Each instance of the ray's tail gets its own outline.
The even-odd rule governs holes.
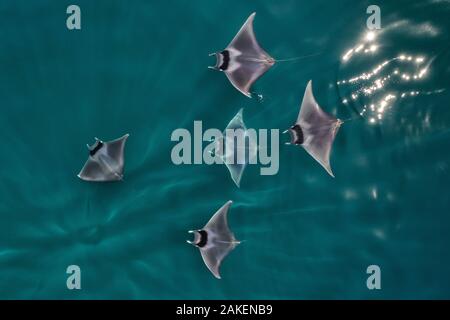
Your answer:
[[[283,59],[273,59],[277,62],[289,62],[302,60],[308,58],[317,56],[322,54],[322,52],[320,52],[318,53],[312,54],[301,56],[289,58]]]
[[[259,62],[268,63],[272,64],[276,62],[290,62],[299,61],[308,58],[320,55],[323,52],[319,52],[321,53],[318,53],[307,55],[289,58],[283,59],[279,59],[271,58],[263,59],[250,57],[240,58],[245,60]]]

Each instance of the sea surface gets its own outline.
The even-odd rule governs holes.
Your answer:
[[[0,1],[0,299],[450,299],[450,291],[450,31],[450,0],[376,2],[381,10],[381,29],[370,32],[366,25],[368,1],[339,0],[171,1],[78,0],[74,1]],[[171,161],[172,132],[181,127],[193,132],[194,121],[202,121],[203,128],[223,129],[242,107],[246,128],[280,129],[278,174],[261,176],[260,165],[248,165],[237,189],[224,165],[176,165]],[[224,50],[251,12],[257,12],[253,26],[260,45],[276,59],[303,58],[278,63],[254,84],[252,100],[237,91],[222,73],[206,68],[216,62],[208,53]],[[306,85],[312,79],[315,98],[323,109],[345,121],[336,136],[331,157],[334,179],[300,147],[284,145],[290,139],[280,133],[295,123]],[[205,267],[198,250],[184,241],[193,238],[186,231],[201,228],[227,200],[234,200],[228,215],[230,228],[241,242],[222,263],[219,281]],[[88,156],[87,144],[94,144],[94,137],[108,141],[130,133],[125,152],[125,175],[123,181],[114,183],[88,183],[76,177]],[[66,8],[73,3],[81,8],[81,30],[68,30]],[[77,264],[81,270],[81,290],[68,290],[66,268]],[[381,290],[369,290],[366,284],[369,265],[379,265],[381,272]]]

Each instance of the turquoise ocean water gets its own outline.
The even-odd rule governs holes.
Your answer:
[[[450,103],[449,1],[379,1],[382,28],[372,41],[365,40],[368,1],[267,1],[160,1],[76,0],[82,12],[82,30],[70,32],[66,27],[66,9],[73,1],[17,1],[0,1],[0,135],[0,298],[37,299],[214,299],[311,299],[450,298],[450,209]],[[300,148],[280,144],[280,166],[277,176],[260,176],[258,166],[248,166],[238,190],[223,165],[174,165],[171,161],[171,132],[179,127],[193,131],[193,120],[202,120],[204,128],[224,128],[242,107],[247,128],[287,129],[296,118],[306,84],[311,78],[317,102],[327,111],[343,119],[357,119],[344,123],[336,138],[331,161],[336,178],[332,178]],[[259,99],[248,99],[233,88],[224,75],[206,68],[216,62],[207,54],[225,48],[249,15],[257,11],[254,27],[259,43],[276,59],[317,54],[301,60],[276,64],[253,88]],[[246,240],[227,257],[221,267],[222,280],[216,280],[206,268],[197,249],[185,243],[188,230],[202,227],[216,210],[228,200],[234,200],[228,220],[238,240]],[[86,143],[92,144],[94,136],[109,141],[130,132],[126,148],[126,170],[124,182],[103,184],[87,183],[76,177],[87,157]],[[66,289],[66,267],[73,264],[81,266],[81,291]],[[373,263],[381,268],[381,290],[368,291],[366,268]],[[377,70],[369,79],[357,78]]]

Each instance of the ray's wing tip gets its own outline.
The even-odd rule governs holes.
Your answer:
[[[227,212],[233,203],[233,202],[232,200],[228,200],[224,205],[224,206],[226,209]]]
[[[77,174],[77,176],[80,180],[89,182],[94,180],[87,177],[87,176],[83,174],[83,171],[79,171],[81,172]]]
[[[229,76],[228,75],[228,73],[226,73],[232,85],[240,92],[246,96],[246,97],[251,98],[252,98],[252,94],[248,91],[247,91],[239,86],[239,85],[235,83],[233,79]]]
[[[96,182],[96,180],[87,178],[88,177],[78,176],[79,179],[86,182]]]
[[[231,172],[230,170],[230,174],[233,181],[238,188],[240,188],[240,184],[242,176],[242,171],[240,174],[241,176],[239,177],[238,175],[237,177],[231,173]]]
[[[307,84],[307,86],[305,90],[307,92],[314,98],[313,93],[312,84],[312,80],[309,80]]]
[[[333,178],[335,178],[335,176],[331,168],[331,167],[324,166],[325,169],[329,175]]]
[[[220,275],[219,271],[213,271],[211,270],[212,273],[216,279],[220,280],[221,279],[221,275]]]
[[[249,98],[252,98],[252,95],[248,90],[252,89],[250,84],[248,87],[247,89],[246,86],[238,84],[230,73],[226,71],[224,71],[225,74],[232,85],[233,87],[243,94]]]
[[[232,84],[236,89],[249,98],[252,98],[252,94],[244,88],[243,88],[234,82],[231,77],[229,78]]]

